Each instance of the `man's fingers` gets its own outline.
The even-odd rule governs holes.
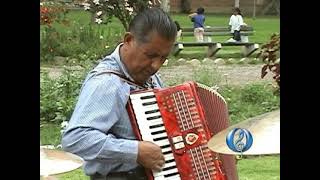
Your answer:
[[[154,170],[159,172],[160,171],[162,170],[163,165],[156,165],[154,169]]]

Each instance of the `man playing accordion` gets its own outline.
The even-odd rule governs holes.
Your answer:
[[[163,84],[157,73],[171,51],[174,44],[177,32],[175,23],[172,20],[165,12],[157,8],[151,8],[140,12],[132,21],[129,26],[129,31],[124,34],[123,40],[110,55],[106,56],[93,70],[89,72],[81,88],[79,98],[67,128],[62,137],[62,146],[64,150],[76,154],[84,159],[84,171],[86,175],[90,176],[91,180],[124,180],[147,179],[145,172],[146,169],[156,172],[160,172],[165,164],[165,158],[159,145],[152,142],[139,140],[135,134],[126,108],[129,100],[130,92],[137,90],[163,88]],[[229,174],[236,177],[236,173],[233,172]],[[235,179],[234,177],[228,176],[229,179]]]

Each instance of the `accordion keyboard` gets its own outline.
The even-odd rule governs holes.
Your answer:
[[[153,175],[156,180],[166,179],[180,179],[180,178],[174,157],[171,149],[169,140],[164,125],[157,102],[155,96],[154,92],[145,92],[147,93],[136,94],[130,95],[132,105],[133,105],[137,121],[137,123],[142,130],[140,132],[143,140],[152,142],[156,144],[161,148],[165,158],[165,163],[163,168],[161,172],[153,172]]]

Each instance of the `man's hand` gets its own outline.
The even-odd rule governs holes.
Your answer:
[[[146,168],[153,169],[151,170],[161,171],[163,164],[164,166],[165,160],[160,147],[157,145],[153,143],[145,141],[140,141],[138,145],[138,155],[137,162]]]

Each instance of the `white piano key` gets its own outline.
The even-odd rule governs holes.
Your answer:
[[[158,104],[153,104],[148,106],[144,106],[143,108],[142,104],[138,104],[140,105],[136,105],[139,107],[134,107],[134,110],[139,112],[140,113],[144,112],[143,113],[145,114],[146,111],[155,110],[159,110],[159,108]]]
[[[175,161],[168,163],[164,163],[166,164],[162,167],[165,168],[170,167],[177,166]]]
[[[174,173],[178,172],[178,168],[174,168],[172,169],[167,170],[163,171],[162,170],[163,175]]]
[[[153,142],[153,138],[151,134],[147,132],[140,132],[141,136],[142,136],[142,140],[146,140],[151,141]]]
[[[143,112],[145,115],[145,112],[153,110],[159,110],[159,108],[158,104],[153,104],[148,106],[142,107],[144,108],[140,111],[144,111]],[[139,111],[141,110],[137,110]]]
[[[149,126],[158,125],[164,124],[164,123],[162,119],[163,118],[159,118],[159,119],[150,120],[146,120],[144,123],[145,126]]]
[[[178,172],[178,169],[176,168],[172,169],[170,169],[165,171],[155,172],[152,174],[156,177],[159,176],[163,176],[169,174]]]
[[[179,174],[176,174],[176,175],[168,177],[160,176],[155,177],[155,179],[153,180],[181,180],[181,178]]]
[[[131,105],[135,107],[133,108],[136,114],[137,113],[141,113],[146,114],[145,112],[147,111],[154,110],[159,110],[159,106],[156,104],[152,104],[145,106],[144,106],[140,103],[135,104]]]
[[[166,179],[164,180],[181,180],[180,174],[176,174],[176,175],[164,178]],[[163,175],[163,177],[164,177],[164,176]]]
[[[170,143],[168,139],[162,139],[164,140],[160,140],[153,143],[158,144],[156,145],[160,146],[170,145]]]
[[[151,133],[152,136],[155,136],[159,134],[165,133],[165,137],[167,137],[167,139],[169,138],[167,136],[169,135],[167,133],[164,129],[163,131],[155,132]]]
[[[161,116],[157,117],[156,117],[153,119],[148,119],[142,114],[138,115],[137,113],[136,116],[137,121],[139,121],[138,124],[139,122],[146,123],[151,123],[149,122],[153,123],[159,121],[159,120],[162,121],[162,120]]]
[[[154,180],[165,180],[167,179],[163,176],[154,176]]]
[[[161,121],[163,120],[155,120],[151,122],[141,121],[142,120],[137,120],[137,123],[139,127],[139,129],[144,130],[146,129],[147,131],[151,131],[149,132],[151,136],[151,133],[152,129],[149,128],[152,126],[164,126],[163,122]],[[142,133],[141,131],[140,133]]]
[[[165,147],[167,148],[163,148],[161,149],[163,153],[170,151],[172,151],[171,147]]]
[[[164,157],[165,161],[174,159],[173,153],[168,154],[164,155]]]
[[[155,112],[157,113],[147,114],[143,113],[143,115],[145,118],[146,119],[152,117],[161,116],[161,113],[159,112]]]
[[[140,130],[140,134],[145,137],[150,136],[153,140],[153,137],[150,132],[144,129],[141,131]]]
[[[154,103],[149,102],[152,104],[145,105],[144,106],[142,102],[135,102],[137,101],[133,102],[132,100],[131,104],[132,102],[132,106],[133,106],[135,111],[142,112],[142,110],[144,114],[144,111],[151,110],[159,109],[160,108],[156,106],[158,106],[156,102],[155,101],[151,101]]]
[[[139,114],[150,115],[157,113],[161,113],[158,111],[159,112],[154,112],[146,114],[146,113],[144,112],[149,111],[159,110],[159,108],[157,105],[156,107],[154,103],[152,106],[151,105],[149,106],[144,106],[146,107],[140,106],[136,106],[134,109],[135,114]],[[153,107],[151,108],[149,107]]]
[[[153,142],[153,138],[150,136],[142,135],[142,140],[144,141],[148,141]]]
[[[139,126],[140,129],[142,129],[144,130],[139,133],[148,135],[152,136],[155,140],[155,138],[163,137],[166,137],[167,135],[167,133],[162,131],[161,133],[155,134],[151,134],[152,129],[147,129],[150,127],[148,126],[141,126],[143,127]]]
[[[140,131],[142,138],[142,140],[150,141],[155,143],[156,144],[160,146],[169,145],[170,143],[168,139],[167,138],[165,139],[160,140],[156,141],[153,140],[156,138],[161,137],[165,137],[168,135],[166,134],[162,134],[162,136],[158,136],[150,135],[152,134],[148,131],[144,130],[145,131]]]

